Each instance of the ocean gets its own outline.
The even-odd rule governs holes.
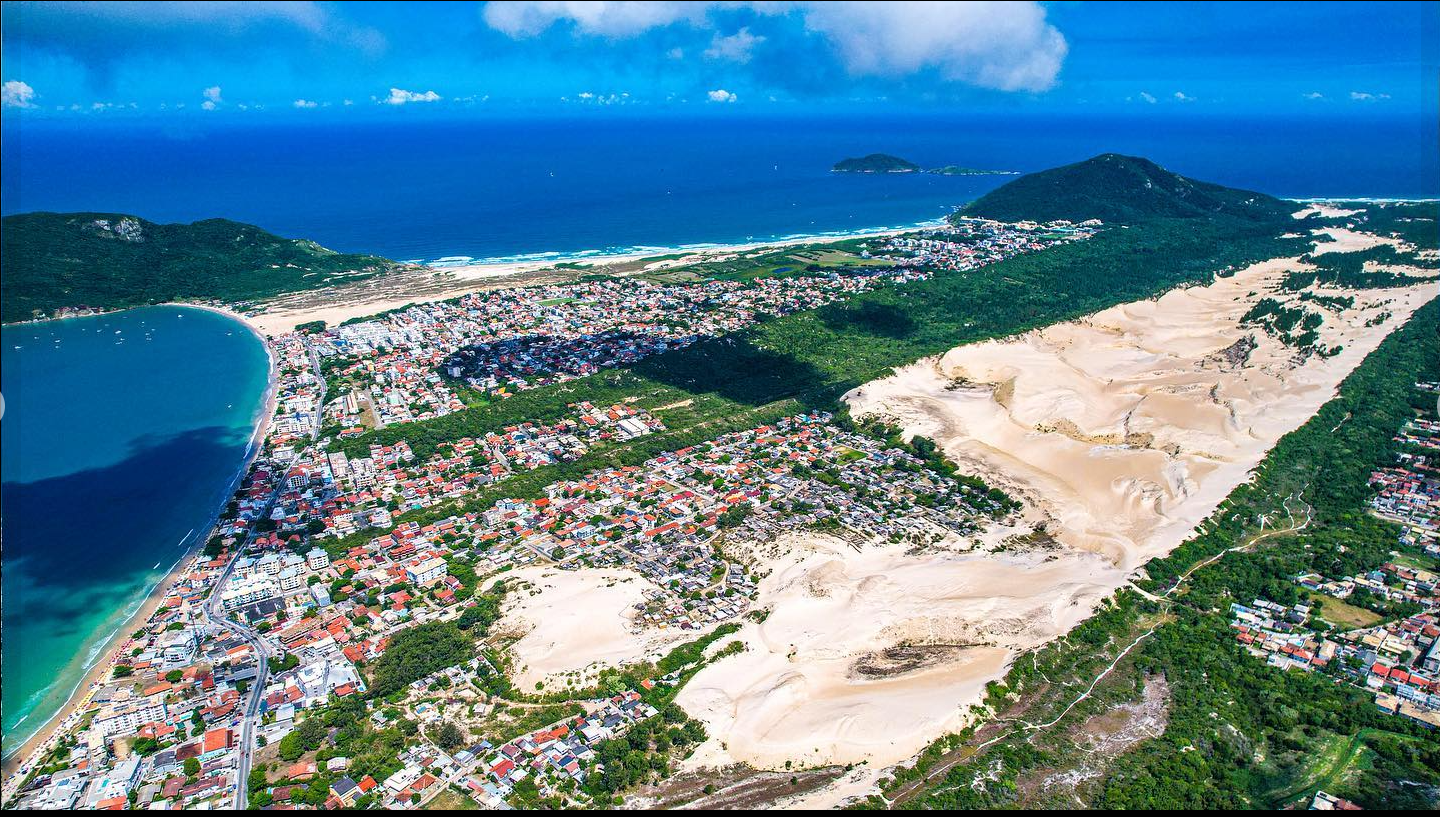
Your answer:
[[[630,114],[525,120],[480,114],[464,121],[409,115],[402,120],[288,119],[195,114],[159,125],[94,116],[64,123],[19,118],[0,131],[0,211],[123,211],[161,222],[227,217],[343,251],[373,253],[399,260],[548,258],[849,232],[930,222],[1012,177],[832,174],[829,167],[842,158],[883,151],[932,167],[951,165],[1030,172],[1111,151],[1146,156],[1184,175],[1288,197],[1440,197],[1435,123],[1386,118],[1217,120],[1200,116],[1054,117],[945,114],[799,118],[737,114],[680,119]],[[4,556],[3,719],[5,741],[13,747],[61,704],[100,644],[172,564],[218,506],[244,454],[266,383],[266,355],[251,333],[222,316],[204,311],[150,308],[103,316],[3,329]]]
[[[945,115],[789,118],[746,115],[679,119],[627,115],[521,120],[478,115],[467,121],[410,118],[354,123],[338,118],[248,124],[239,116],[213,120],[198,114],[165,126],[116,125],[97,115],[80,126],[20,120],[5,127],[0,142],[6,172],[0,179],[0,210],[9,213],[35,210],[128,212],[157,221],[190,221],[217,216],[253,223],[287,237],[305,237],[340,251],[374,253],[394,259],[565,257],[581,253],[724,243],[915,224],[934,219],[1011,178],[1004,176],[949,177],[926,174],[850,175],[828,171],[842,157],[887,152],[932,168],[952,164],[992,170],[1034,171],[1111,151],[1146,156],[1179,173],[1286,197],[1420,197],[1440,195],[1433,122],[1384,118],[1219,120],[1200,116],[1065,117]]]
[[[0,386],[4,399],[1,501],[4,511],[2,734],[7,747],[15,747],[58,710],[97,657],[100,645],[142,604],[149,590],[203,534],[244,460],[267,391],[269,359],[259,339],[242,324],[218,313],[193,308],[149,307],[107,315],[0,328]]]

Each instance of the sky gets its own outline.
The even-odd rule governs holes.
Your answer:
[[[1218,116],[1320,115],[1435,118],[1440,58],[1440,3],[1365,3],[523,2],[455,3],[25,2],[3,2],[3,51],[0,56],[4,117],[93,122],[193,118],[251,118],[559,115],[587,110],[690,114],[942,111]]]

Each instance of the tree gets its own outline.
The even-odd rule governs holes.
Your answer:
[[[196,778],[201,770],[201,764],[198,758],[192,757],[184,760],[183,768],[185,775],[190,778]]]
[[[446,721],[439,728],[435,739],[437,744],[448,752],[454,750],[463,744],[465,736],[462,730],[453,722]]]

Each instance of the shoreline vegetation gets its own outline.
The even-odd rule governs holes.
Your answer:
[[[201,304],[174,303],[161,305],[214,312],[238,323],[253,335],[264,351],[267,359],[267,382],[265,394],[258,407],[245,457],[229,480],[224,496],[204,525],[195,528],[199,535],[192,534],[189,546],[171,568],[153,582],[134,611],[124,616],[109,636],[100,640],[83,655],[91,656],[80,677],[61,705],[39,725],[19,736],[7,736],[5,751],[0,757],[0,775],[8,779],[26,760],[47,747],[63,730],[59,727],[87,710],[91,695],[109,679],[111,671],[137,622],[143,622],[153,615],[178,581],[188,572],[196,558],[201,555],[220,520],[229,497],[233,495],[261,450],[277,405],[278,364],[265,336],[242,315],[227,308]],[[47,320],[101,316],[108,311]]]

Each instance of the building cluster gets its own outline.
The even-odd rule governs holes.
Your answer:
[[[1376,514],[1402,524],[1401,545],[1420,548],[1431,555],[1440,556],[1440,421],[1433,417],[1418,417],[1408,421],[1394,439],[1401,444],[1393,465],[1372,472],[1369,482],[1377,493],[1370,502]],[[1416,384],[1423,390],[1436,384]]]
[[[861,434],[839,430],[825,414],[802,415],[657,456],[640,466],[603,469],[549,486],[538,499],[504,499],[487,508],[423,524],[395,517],[488,487],[512,474],[575,459],[599,444],[663,431],[660,420],[627,404],[575,403],[571,414],[551,424],[521,423],[445,443],[421,458],[403,441],[349,457],[320,437],[441,416],[461,409],[475,392],[499,395],[566,380],[743,329],[766,317],[810,309],[883,286],[927,278],[950,252],[965,269],[1083,235],[972,222],[945,233],[952,248],[917,244],[929,263],[670,285],[620,278],[472,294],[451,302],[425,304],[313,334],[292,333],[268,342],[276,377],[267,434],[216,523],[205,553],[191,558],[152,616],[108,660],[109,677],[88,687],[83,703],[24,765],[8,804],[40,808],[223,808],[244,805],[251,751],[280,742],[317,707],[367,690],[360,667],[383,654],[393,633],[417,623],[459,617],[482,577],[534,562],[633,569],[654,584],[632,617],[636,627],[699,629],[742,615],[757,592],[753,575],[726,547],[802,528],[917,542],[976,531],[978,515],[1003,513],[1007,507],[983,488],[935,471],[917,457]],[[586,714],[495,747],[481,745],[449,755],[421,740],[400,757],[402,772],[379,781],[326,764],[332,806],[352,805],[361,799],[412,806],[455,784],[498,808],[520,779],[533,778],[543,793],[565,781],[583,782],[594,744],[655,713],[632,692],[588,704]],[[368,529],[378,534],[364,544],[344,548],[334,539]],[[302,805],[288,786],[267,792],[276,806]]]
[[[452,301],[416,305],[365,321],[345,324],[305,338],[330,378],[347,386],[335,389],[324,418],[346,436],[371,428],[438,417],[465,408],[459,386],[497,396],[584,376],[746,328],[761,318],[816,308],[881,286],[926,279],[937,269],[970,270],[1017,254],[1091,236],[1094,225],[1010,225],[969,219],[956,226],[933,231],[920,238],[891,238],[880,256],[895,259],[894,268],[874,267],[763,277],[748,281],[717,280],[664,285],[635,278],[617,278],[474,293]]]
[[[117,647],[112,662],[105,665],[109,677],[91,686],[81,707],[61,725],[44,766],[33,769],[12,804],[20,808],[193,808],[228,807],[235,790],[237,770],[236,745],[243,692],[256,675],[258,657],[248,643],[226,624],[210,620],[202,609],[227,562],[199,557],[179,576],[148,620]]]
[[[283,476],[284,483],[267,516],[277,537],[346,536],[363,530],[389,528],[395,515],[427,507],[496,483],[513,474],[579,458],[597,443],[628,440],[665,430],[662,421],[642,410],[626,404],[599,406],[583,400],[570,407],[572,414],[550,424],[526,422],[498,428],[477,438],[467,437],[443,444],[427,459],[420,462],[404,440],[389,446],[371,445],[367,457],[349,457],[343,452],[310,447],[290,462]]]
[[[1310,605],[1287,606],[1257,598],[1251,605],[1231,604],[1231,613],[1237,641],[1249,651],[1277,668],[1327,672],[1340,680],[1373,691],[1377,707],[1431,728],[1440,728],[1440,634],[1440,617],[1434,612],[1426,612],[1381,625],[1339,633],[1322,629],[1313,620]]]
[[[1043,225],[1032,222],[1010,224],[975,218],[962,218],[945,228],[903,234],[888,238],[876,249],[866,251],[865,257],[889,259],[902,266],[965,272],[1022,253],[1045,249],[1058,243],[1086,239],[1092,236],[1101,223],[1095,219],[1077,224],[1067,221],[1058,221]]]

